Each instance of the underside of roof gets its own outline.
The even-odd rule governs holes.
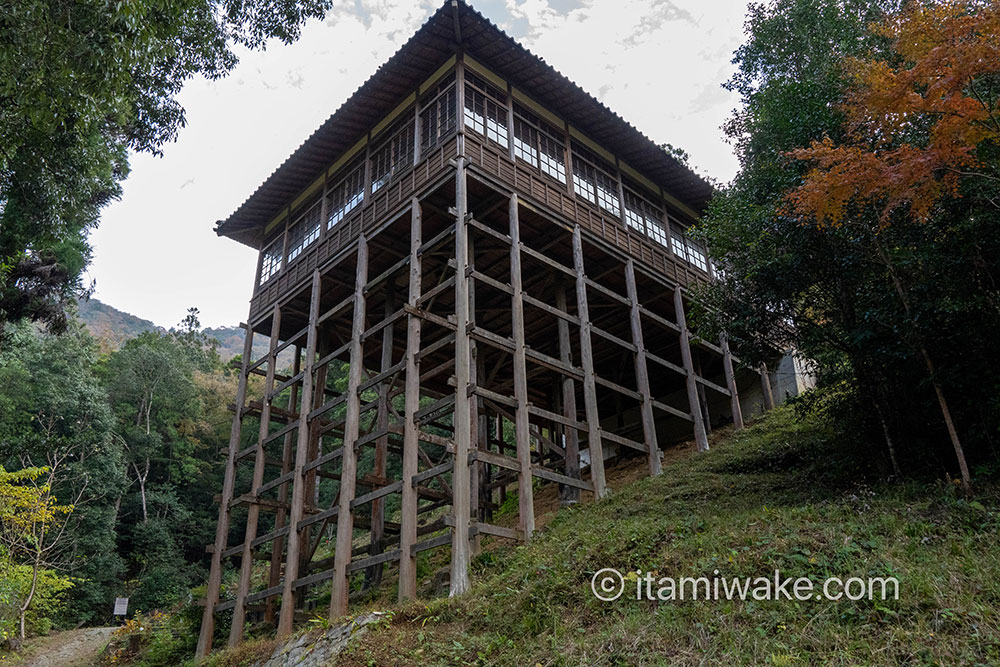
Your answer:
[[[517,42],[462,0],[447,0],[419,30],[336,111],[227,219],[217,223],[216,232],[257,248],[266,225],[297,195],[317,179],[332,163],[415,89],[415,85],[433,74],[451,56],[461,50],[486,64],[489,68],[578,129],[589,138],[612,150],[618,157],[660,185],[670,195],[696,211],[703,210],[712,193],[711,185],[670,155],[625,120]]]

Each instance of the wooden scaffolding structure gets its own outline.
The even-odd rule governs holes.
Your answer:
[[[397,575],[400,600],[417,596],[417,555],[434,548],[450,548],[449,593],[461,594],[469,587],[469,564],[482,536],[527,542],[535,529],[533,480],[559,485],[563,503],[606,495],[605,459],[634,453],[645,457],[651,475],[660,474],[662,448],[689,438],[705,451],[712,423],[744,423],[738,388],[757,385],[758,370],[740,369],[724,338],[717,342],[694,339],[687,328],[688,284],[709,278],[673,256],[668,237],[658,243],[575,195],[571,178],[547,179],[515,159],[513,143],[503,150],[462,123],[464,76],[476,62],[459,49],[433,76],[452,68],[457,96],[453,131],[431,147],[422,144],[420,97],[415,96],[412,168],[377,190],[366,184],[363,204],[328,228],[335,169],[323,169],[316,215],[324,222],[322,236],[284,273],[256,290],[248,322],[209,574],[198,656],[211,651],[217,614],[232,613],[228,644],[240,643],[248,619],[273,623],[279,638],[292,632],[296,611],[328,589],[330,617],[346,614],[353,590],[378,586],[389,567]],[[462,3],[450,3],[429,21],[456,26],[446,48],[464,44],[461,28],[485,21]],[[516,493],[517,527],[498,524],[493,515]],[[222,596],[226,563],[237,571],[233,597]],[[253,360],[253,340],[266,335],[267,353]],[[566,160],[572,160],[571,127],[566,123]]]

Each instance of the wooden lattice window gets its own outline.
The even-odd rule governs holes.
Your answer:
[[[707,272],[708,270],[706,258],[705,254],[700,246],[689,238],[686,238],[688,261],[701,270]]]
[[[426,150],[432,148],[442,142],[449,136],[456,131],[457,97],[454,75],[450,75],[433,89],[421,104],[420,118],[421,128],[421,149]]]
[[[328,190],[327,199],[327,208],[328,212],[327,229],[331,229],[335,226],[363,203],[365,192],[365,183],[364,179],[365,171],[364,161],[361,160],[344,170],[344,176]]]
[[[464,114],[465,126],[507,149],[508,146],[507,109],[507,94],[475,74],[467,70],[465,76]]]
[[[283,237],[280,236],[269,245],[265,249],[262,253],[260,275],[258,285],[263,285],[274,276],[280,272],[283,260]]]
[[[620,216],[620,206],[616,168],[577,143],[573,141],[573,183],[575,192],[588,201],[598,205],[616,216]]]
[[[566,183],[565,142],[563,134],[519,104],[514,103],[514,132],[513,145],[515,157],[520,159],[537,168],[543,173],[562,183]]]
[[[388,183],[402,172],[412,167],[413,163],[414,137],[414,121],[411,114],[399,121],[386,133],[385,137],[371,153],[372,193]]]
[[[674,253],[678,258],[684,260],[703,271],[708,272],[708,267],[706,256],[701,246],[687,236],[684,232],[679,224],[675,223],[671,225],[671,246]]]
[[[668,234],[663,219],[663,215],[659,208],[648,199],[640,195],[632,189],[624,188],[624,219],[628,226],[644,233],[660,245],[669,246]]]
[[[319,238],[321,229],[321,203],[317,201],[290,226],[288,240],[288,262],[293,262],[308,246]]]

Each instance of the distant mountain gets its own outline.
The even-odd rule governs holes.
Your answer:
[[[244,330],[240,327],[235,326],[231,327],[203,328],[203,333],[217,340],[219,344],[217,351],[222,359],[227,360],[237,355],[242,354],[244,342]],[[257,359],[266,354],[268,350],[267,338],[256,336],[252,348],[252,358]],[[279,355],[280,360],[285,355]]]
[[[166,332],[167,330],[149,321],[117,309],[94,298],[78,302],[78,317],[94,337],[98,339],[104,349],[109,350],[117,349],[128,340],[142,333],[151,331]],[[241,327],[227,327],[205,328],[202,332],[218,341],[217,351],[223,360],[228,360],[243,352],[244,332]],[[253,358],[257,359],[267,353],[267,338],[257,337],[253,347]]]
[[[78,318],[82,321],[93,336],[99,340],[105,349],[117,349],[126,341],[144,332],[155,331],[166,332],[163,328],[156,325],[152,322],[119,310],[96,299],[92,298],[85,301],[78,301]]]

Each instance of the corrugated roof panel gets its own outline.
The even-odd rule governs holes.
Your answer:
[[[712,192],[711,185],[667,153],[620,116],[514,40],[495,25],[464,2],[457,0],[457,10],[452,7],[452,0],[447,0],[406,43],[342,104],[282,165],[277,168],[235,212],[217,226],[218,233],[251,245],[258,241],[260,232],[291,199],[314,182],[339,155],[353,146],[361,136],[411,92],[415,83],[429,76],[455,52],[454,15],[459,15],[463,48],[542,104],[600,143],[614,147],[618,156],[659,183],[674,197],[696,210],[703,208]]]

